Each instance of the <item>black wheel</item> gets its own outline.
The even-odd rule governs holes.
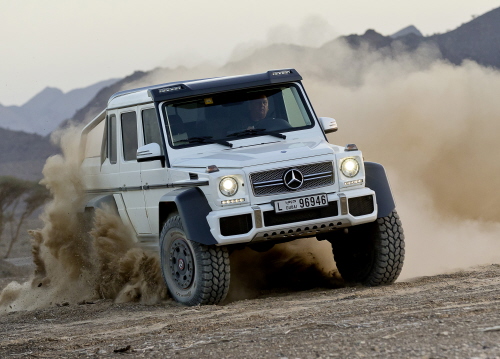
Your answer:
[[[404,236],[402,224],[395,209],[391,214],[371,223],[350,227],[347,233],[340,233],[327,239],[331,242],[334,257],[338,270],[345,281],[371,286],[375,286],[393,283],[398,277],[403,267],[404,255]]]
[[[167,220],[160,236],[160,253],[162,274],[170,294],[176,301],[186,305],[213,304],[219,304],[226,296],[229,288],[230,274],[229,254],[226,247],[210,246],[191,241],[187,238],[179,215],[174,215]]]

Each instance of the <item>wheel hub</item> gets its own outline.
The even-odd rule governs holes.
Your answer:
[[[170,272],[173,279],[178,286],[182,289],[186,289],[192,284],[194,276],[194,272],[193,257],[191,250],[189,246],[185,240],[181,238],[174,240],[170,248],[169,254],[170,260]]]
[[[178,266],[179,270],[182,270],[180,271],[184,270],[185,266],[184,260],[181,258],[179,258],[178,262]]]

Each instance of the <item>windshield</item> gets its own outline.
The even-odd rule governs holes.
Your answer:
[[[228,145],[228,141],[233,141],[240,138],[265,135],[271,135],[281,138],[287,138],[281,133],[313,127],[312,117],[305,107],[303,99],[297,86],[292,84],[282,86],[244,90],[206,95],[202,97],[166,104],[162,107],[167,121],[170,143],[173,147],[201,145],[212,143]]]

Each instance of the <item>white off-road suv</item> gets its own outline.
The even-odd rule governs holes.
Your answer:
[[[115,209],[123,221],[134,229],[140,245],[159,248],[163,275],[170,294],[177,301],[188,305],[217,304],[226,297],[230,280],[229,251],[246,246],[261,251],[269,249],[275,244],[312,236],[330,242],[339,272],[346,281],[372,286],[393,283],[401,272],[404,256],[404,235],[384,169],[380,164],[363,161],[363,156],[355,145],[337,146],[329,143],[325,134],[338,130],[335,120],[316,116],[301,83],[302,77],[292,68],[257,74],[176,82],[119,92],[110,98],[106,109],[82,130],[83,171],[87,197],[85,212],[106,205]]]

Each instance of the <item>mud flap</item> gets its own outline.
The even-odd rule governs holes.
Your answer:
[[[161,203],[175,203],[183,225],[184,230],[188,239],[195,242],[207,245],[212,245],[218,243],[212,234],[206,218],[212,210],[203,192],[198,188],[180,188],[166,194],[160,200]]]
[[[376,192],[376,198],[378,209],[377,218],[387,217],[395,208],[395,202],[390,187],[384,167],[378,163],[370,162],[364,162],[365,169],[366,181],[366,186]]]

